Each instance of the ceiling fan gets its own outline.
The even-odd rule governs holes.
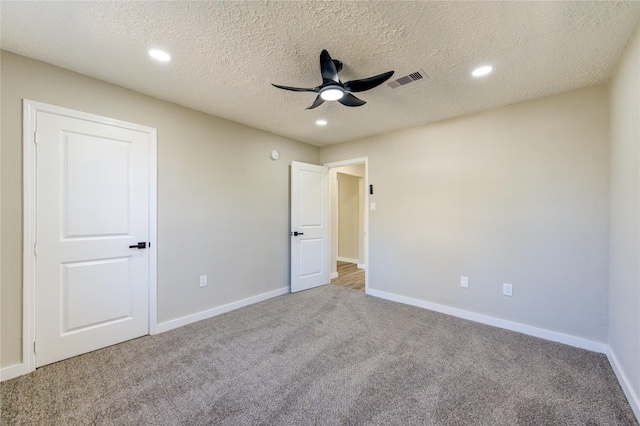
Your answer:
[[[323,80],[322,85],[312,88],[300,88],[278,85],[272,83],[272,85],[278,88],[291,91],[308,92],[314,92],[318,94],[315,100],[307,109],[312,109],[317,107],[326,101],[337,101],[346,106],[355,107],[364,105],[366,102],[351,94],[353,92],[360,92],[372,89],[381,84],[391,77],[395,71],[391,71],[364,79],[354,80],[344,83],[340,81],[338,74],[342,69],[342,62],[337,60],[333,60],[327,51],[323,50],[320,55],[320,67]]]

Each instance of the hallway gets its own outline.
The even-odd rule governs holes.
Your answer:
[[[332,284],[356,290],[365,291],[365,269],[358,269],[356,264],[346,262],[338,261],[337,266],[338,277],[330,282]]]

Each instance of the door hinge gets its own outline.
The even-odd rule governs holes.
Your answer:
[[[36,130],[34,133],[34,144],[37,144],[38,143],[37,138],[38,133]]]
[[[34,349],[34,354],[37,353],[37,343],[38,342],[34,341],[34,346],[33,351]]]
[[[38,252],[37,254],[38,249],[38,245],[36,242],[34,245],[34,256],[35,254],[37,257]]]

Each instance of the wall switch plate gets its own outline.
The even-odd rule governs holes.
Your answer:
[[[503,295],[508,296],[512,296],[512,284],[504,283],[503,284]]]
[[[374,211],[375,209],[376,211],[376,204],[375,202],[371,202],[370,205],[370,210]]]
[[[462,276],[460,278],[460,286],[464,288],[468,288],[468,277]]]
[[[201,275],[199,281],[199,286],[202,287],[206,287],[207,285],[207,276],[205,275]]]

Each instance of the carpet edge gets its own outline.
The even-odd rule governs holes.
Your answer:
[[[220,306],[164,322],[156,325],[154,334],[158,334],[196,322],[216,316],[244,307],[273,298],[290,292],[289,285],[269,292],[264,293]]]
[[[491,326],[509,330],[555,342],[599,353],[606,354],[608,346],[606,343],[599,342],[584,338],[566,334],[494,317],[465,310],[396,294],[374,289],[368,289],[365,294],[392,301],[422,308]]]

